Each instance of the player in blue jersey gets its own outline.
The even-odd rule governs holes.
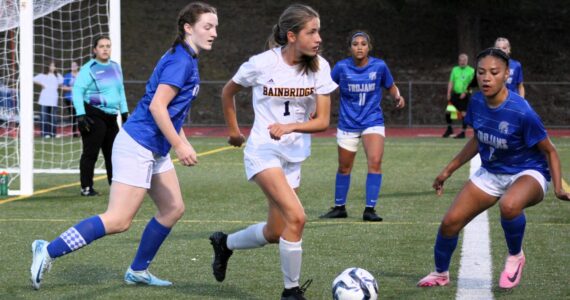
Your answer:
[[[330,118],[330,93],[338,87],[331,78],[329,63],[318,54],[322,40],[320,36],[320,19],[318,13],[308,5],[292,4],[282,13],[267,44],[271,49],[254,56],[240,66],[239,70],[223,88],[222,97],[225,120],[228,125],[229,143],[234,146],[241,146],[245,140],[238,127],[234,96],[245,87],[252,87],[255,120],[244,151],[244,165],[248,180],[255,181],[267,197],[268,209],[267,221],[258,223],[228,235],[222,232],[215,232],[210,237],[214,252],[212,267],[215,278],[220,282],[225,279],[228,261],[234,251],[262,247],[268,244],[278,244],[283,276],[284,289],[281,295],[282,300],[302,300],[307,284],[299,285],[302,261],[302,239],[306,218],[303,207],[297,193],[301,178],[301,164],[310,154],[310,133],[327,130]]]
[[[504,233],[509,254],[499,280],[499,287],[509,289],[519,285],[525,261],[522,245],[526,223],[524,209],[540,203],[544,197],[550,182],[552,182],[556,197],[562,200],[570,201],[570,194],[563,190],[561,182],[561,165],[557,151],[549,138],[541,120],[524,98],[506,88],[505,84],[509,76],[508,62],[510,57],[498,48],[489,48],[478,54],[476,74],[480,91],[474,95],[469,104],[465,121],[474,129],[475,135],[435,179],[433,186],[439,196],[443,193],[443,184],[454,172],[478,153],[482,161],[482,167],[473,174],[456,197],[444,217],[439,228],[434,246],[435,271],[429,274],[418,282],[419,287],[443,286],[450,283],[449,265],[458,240],[458,235],[462,228],[478,215],[498,202],[501,216],[501,223]]]
[[[523,82],[523,75],[522,66],[520,62],[511,58],[509,60],[509,77],[506,83],[506,85],[509,90],[519,94],[521,97],[525,98],[525,88]],[[498,37],[495,42],[495,47],[500,49],[504,51],[510,58],[511,52],[511,48],[509,40],[503,37]]]
[[[352,168],[360,140],[362,141],[368,164],[368,172],[366,182],[366,206],[363,213],[363,221],[382,221],[381,217],[377,215],[375,209],[382,182],[382,173],[381,166],[384,149],[385,128],[383,114],[381,106],[382,94],[382,89],[387,89],[392,97],[396,100],[396,108],[402,109],[405,105],[405,101],[395,83],[388,67],[382,59],[369,56],[372,46],[370,35],[363,31],[356,31],[350,34],[348,42],[349,49],[352,56],[337,63],[331,73],[333,79],[340,87],[340,107],[337,133],[338,153],[338,167],[335,184],[335,206],[320,218],[346,218],[347,214],[345,206],[349,189]]]
[[[126,121],[128,114],[128,108],[124,90],[122,70],[119,64],[110,60],[111,50],[111,40],[105,36],[99,36],[94,40],[93,51],[93,58],[83,65],[74,82],[71,95],[76,112],[79,129],[81,133],[83,149],[80,161],[81,196],[94,196],[98,195],[93,186],[94,168],[101,149],[104,157],[108,182],[110,185],[113,177],[112,156],[113,142],[119,130],[117,115],[121,114],[122,120]]]
[[[125,274],[124,279],[127,284],[140,284],[160,286],[172,285],[170,281],[159,279],[148,272],[148,267],[172,228],[183,215],[185,209],[178,180],[169,152],[172,147],[183,166],[194,166],[197,162],[196,152],[186,138],[182,126],[199,88],[198,55],[202,50],[211,50],[213,42],[216,38],[218,21],[216,8],[203,3],[195,2],[188,5],[180,11],[177,24],[178,32],[175,42],[159,61],[146,85],[146,91],[134,112],[117,136],[113,146],[113,162],[115,169],[109,200],[108,208],[105,213],[88,218],[70,228],[51,242],[37,240],[32,243],[33,260],[31,268],[31,280],[34,288],[39,289],[44,274],[51,266],[54,259],[79,249],[104,236],[127,231],[147,192],[159,210],[147,225],[142,235],[136,256]]]

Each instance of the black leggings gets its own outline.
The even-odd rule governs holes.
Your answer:
[[[90,117],[94,122],[89,133],[81,133],[83,145],[83,150],[80,161],[80,179],[82,188],[93,186],[94,169],[98,156],[100,148],[104,157],[108,183],[111,184],[112,178],[112,160],[111,158],[113,142],[119,130],[117,122],[117,115],[111,115],[107,114],[101,110],[85,103],[86,116]]]

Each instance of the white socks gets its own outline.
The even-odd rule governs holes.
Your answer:
[[[279,243],[279,247],[281,266],[284,278],[284,284],[287,289],[299,286],[299,282],[302,260],[302,241],[294,242],[287,241],[280,237]],[[228,235],[226,244],[229,250],[242,249],[249,249],[262,247],[268,243],[263,234],[263,229],[267,223],[261,223],[255,224],[237,232]]]
[[[287,289],[299,286],[299,281],[301,269],[302,257],[302,240],[295,242],[290,242],[285,240],[281,237],[279,242],[279,246],[282,272],[283,272],[285,289]]]
[[[228,235],[227,241],[227,245],[228,249],[232,250],[239,249],[246,249],[257,248],[262,247],[268,243],[263,234],[263,229],[267,223],[263,222],[261,223],[255,224],[237,232]]]

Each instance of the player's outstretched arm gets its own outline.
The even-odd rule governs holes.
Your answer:
[[[554,192],[557,198],[561,200],[570,201],[570,191],[564,191],[562,184],[562,176],[561,165],[559,156],[555,147],[551,141],[548,137],[543,140],[536,145],[539,149],[545,156],[547,160],[554,187]]]
[[[243,87],[232,80],[229,80],[224,87],[222,91],[222,104],[225,121],[228,128],[228,143],[233,146],[240,147],[245,142],[245,138],[243,134],[241,134],[238,123],[236,110],[235,103],[235,96]]]
[[[443,185],[446,180],[459,168],[464,164],[475,156],[478,152],[478,143],[475,137],[472,137],[466,144],[463,148],[450,162],[440,173],[436,178],[432,186],[436,191],[437,195],[441,195],[443,192]]]

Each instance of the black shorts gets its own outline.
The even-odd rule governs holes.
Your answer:
[[[451,95],[451,102],[455,107],[458,111],[465,112],[467,109],[470,98],[470,94],[468,92],[465,97],[466,98],[460,99],[461,94],[457,94],[453,93]]]

